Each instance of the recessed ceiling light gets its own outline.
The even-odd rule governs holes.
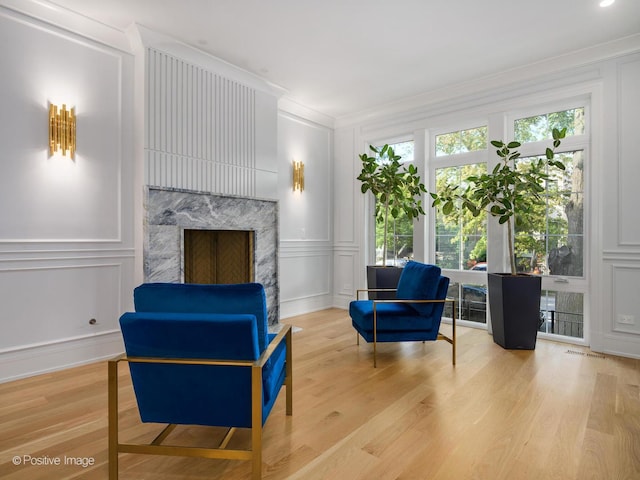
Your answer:
[[[607,7],[611,5],[616,1],[614,0],[603,0],[599,3],[600,7]]]

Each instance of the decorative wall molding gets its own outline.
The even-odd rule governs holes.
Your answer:
[[[278,97],[286,93],[285,89],[270,82],[248,71],[180,41],[139,24],[134,24],[140,40],[145,47],[165,52],[174,57],[179,58],[189,64],[200,66],[206,70],[215,72],[223,77],[269,95]]]
[[[251,197],[255,196],[256,142],[256,91],[251,88],[158,50],[147,48],[147,73],[145,138],[146,162],[146,185],[157,187],[174,188]]]
[[[369,124],[385,118],[389,121],[401,117],[403,122],[410,123],[413,112],[438,110],[438,105],[448,105],[450,110],[458,103],[468,103],[474,99],[482,103],[492,102],[491,96],[496,97],[496,91],[499,97],[517,97],[523,93],[542,88],[539,79],[544,77],[567,84],[576,83],[582,74],[592,78],[593,65],[606,60],[627,55],[640,50],[640,33],[620,39],[544,60],[534,63],[482,78],[475,78],[469,81],[428,92],[396,102],[335,119],[335,128]]]
[[[618,160],[617,164],[618,182],[617,194],[618,198],[618,245],[622,247],[640,247],[640,226],[638,220],[637,202],[638,180],[640,176],[640,161],[638,161],[638,153],[640,149],[640,136],[638,136],[637,118],[640,107],[640,58],[636,56],[618,63]]]
[[[300,119],[305,119],[310,122],[332,130],[335,126],[335,120],[334,118],[318,112],[298,103],[294,100],[286,96],[282,96],[278,101],[278,108],[280,112],[288,114]]]
[[[3,367],[0,383],[7,382],[36,375],[109,359],[123,352],[124,348],[120,329],[102,332],[98,334],[58,339],[37,344],[25,345],[0,351],[0,363]]]
[[[65,29],[124,52],[130,53],[130,45],[122,31],[90,18],[82,15],[60,6],[47,3],[37,0],[1,0],[2,6],[30,17],[29,23],[36,19],[55,25],[61,26]]]

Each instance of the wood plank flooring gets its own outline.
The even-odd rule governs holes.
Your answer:
[[[263,479],[315,480],[504,479],[529,480],[640,479],[640,361],[599,355],[572,345],[539,340],[535,351],[508,351],[496,346],[485,331],[459,327],[457,366],[451,364],[451,346],[445,342],[380,344],[377,369],[372,366],[372,346],[361,341],[360,347],[345,310],[332,309],[285,320],[302,329],[293,333],[294,416],[284,416],[284,390],[264,428]],[[107,479],[107,367],[103,362],[0,385],[0,478],[7,480]],[[250,479],[250,462],[120,454],[121,480]],[[139,422],[126,367],[121,367],[121,440],[152,439],[161,428]],[[204,427],[179,427],[169,438],[197,445],[215,445],[224,432]],[[239,432],[229,447],[249,444],[247,432]],[[58,460],[62,465],[31,465]]]

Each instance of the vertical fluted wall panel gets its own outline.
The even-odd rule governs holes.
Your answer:
[[[255,196],[255,90],[152,48],[147,48],[146,80],[147,86],[145,130],[146,182],[149,186],[173,188],[249,197]]]

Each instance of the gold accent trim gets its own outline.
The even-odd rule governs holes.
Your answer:
[[[49,156],[54,155],[59,149],[64,157],[68,152],[72,160],[75,160],[76,143],[76,122],[75,107],[67,111],[65,103],[61,107],[51,104],[49,106]]]
[[[453,302],[452,315],[452,335],[449,337],[439,332],[435,340],[444,340],[452,345],[452,366],[456,365],[456,299],[447,299],[439,300],[433,299],[429,300],[425,299],[392,299],[390,300],[373,300],[373,351],[374,369],[377,365],[377,304],[384,303],[444,303]],[[361,292],[393,292],[397,289],[358,289],[356,293],[356,300],[359,300]],[[357,333],[357,345],[359,345],[359,336]]]
[[[233,427],[229,428],[223,439],[220,443],[218,447],[220,449],[226,449],[227,446],[236,431],[236,427]]]
[[[285,324],[259,358],[254,361],[247,361],[216,359],[183,359],[119,356],[108,361],[108,410],[109,480],[118,480],[118,453],[128,453],[196,457],[216,459],[252,460],[252,480],[261,479],[262,462],[262,369],[280,343],[286,342],[286,370],[284,384],[286,388],[286,415],[292,415],[292,336],[292,326]],[[119,362],[138,363],[153,363],[197,365],[220,365],[251,368],[252,400],[252,422],[251,435],[252,439],[251,450],[225,449],[236,427],[231,427],[225,436],[219,448],[203,448],[168,445],[160,445],[177,425],[170,424],[149,444],[144,445],[123,443],[119,443],[118,422],[118,366]]]
[[[304,173],[304,164],[300,161],[293,161],[293,192],[298,191],[302,192],[305,186]]]

